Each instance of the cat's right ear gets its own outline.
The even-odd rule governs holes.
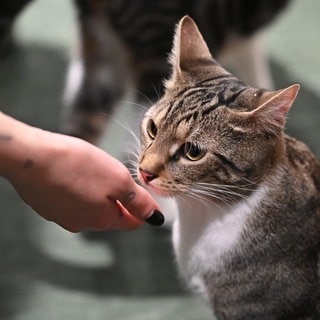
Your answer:
[[[180,21],[176,29],[173,46],[171,54],[170,59],[173,69],[173,74],[172,78],[175,79],[179,78],[183,72],[188,72],[192,68],[197,66],[205,61],[212,61],[213,59],[211,54],[205,41],[196,24],[193,19],[188,16],[184,16]]]
[[[250,112],[245,113],[250,119],[252,124],[261,129],[273,133],[277,134],[281,130],[282,130],[285,124],[286,116],[295,100],[297,95],[300,88],[300,84],[294,84],[286,88],[276,91],[272,91],[265,93],[265,100],[259,107],[254,110]]]

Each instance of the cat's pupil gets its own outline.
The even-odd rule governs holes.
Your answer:
[[[147,132],[149,136],[151,139],[155,139],[155,138],[157,134],[157,128],[153,120],[151,118],[148,122],[147,127]]]
[[[204,156],[205,152],[205,150],[201,149],[196,143],[186,142],[184,146],[184,154],[187,159],[192,161],[196,161],[200,159]]]

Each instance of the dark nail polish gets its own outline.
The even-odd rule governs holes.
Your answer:
[[[150,217],[145,220],[147,223],[153,226],[161,226],[164,222],[165,220],[163,215],[160,211],[156,210],[154,210]]]

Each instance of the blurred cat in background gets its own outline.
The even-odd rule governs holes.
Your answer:
[[[239,78],[246,83],[260,87],[271,88],[272,82],[267,60],[259,40],[259,30],[274,20],[277,15],[287,4],[290,0],[258,0],[254,1],[236,0],[114,0],[74,0],[78,21],[80,38],[78,56],[71,62],[66,90],[66,101],[70,108],[65,120],[65,132],[95,143],[106,127],[116,105],[126,92],[131,89],[136,95],[137,104],[141,104],[147,107],[163,93],[163,80],[169,76],[170,68],[167,55],[170,50],[175,26],[182,16],[187,14],[194,18],[210,48],[215,54],[215,58],[224,65],[228,65]],[[32,0],[3,0],[0,4],[0,44],[2,48],[10,44],[12,25],[16,16]]]

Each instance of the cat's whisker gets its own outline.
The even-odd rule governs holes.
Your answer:
[[[259,185],[259,183],[253,181],[247,178],[244,178],[242,179],[248,183],[248,187],[249,186],[254,186],[255,187]],[[246,186],[247,186],[247,185],[243,185]]]
[[[131,175],[136,182],[140,181],[139,180],[138,177],[138,173],[136,167],[137,169],[137,161],[130,159],[128,159],[124,161],[124,163],[128,169]]]
[[[149,106],[140,105],[143,106],[144,106],[145,110],[146,110],[150,107],[151,104],[152,106],[155,102],[150,99],[147,95],[142,92],[138,90],[136,90],[136,93],[146,99],[149,103],[150,104]],[[156,94],[158,95],[157,91],[155,90]],[[152,88],[156,89],[154,87]],[[159,99],[159,96],[158,97]]]
[[[129,104],[130,104],[141,109],[146,112],[149,108],[149,106],[146,106],[140,103],[134,101],[126,100],[121,100],[120,103]],[[146,98],[151,104],[151,100],[146,97]]]
[[[174,196],[176,197],[175,198],[178,204],[181,203],[186,203],[190,209],[191,210],[193,209],[192,204],[187,200],[189,199],[185,199],[187,198],[179,194],[178,194]]]
[[[130,127],[130,126],[115,118],[113,118],[113,121],[119,125],[124,129],[132,136],[134,140],[133,143],[132,142],[130,146],[128,146],[129,150],[124,148],[123,152],[127,155],[127,159],[123,162],[129,167],[131,166],[135,168],[136,168],[138,162],[141,145],[140,143],[140,139]]]
[[[194,186],[197,190],[208,191],[214,190],[215,192],[219,192],[224,194],[225,195],[233,195],[237,198],[239,197],[244,199],[248,197],[249,196],[242,193],[240,192],[249,192],[249,193],[253,192],[256,188],[250,188],[246,186],[248,185],[240,186],[224,185],[205,183],[200,183],[202,182],[198,183],[195,183]]]
[[[129,133],[132,138],[133,138],[134,142],[133,147],[134,145],[138,154],[140,150],[140,140],[136,133],[134,131],[130,126],[129,124],[124,122],[122,118],[122,120],[118,118],[113,117],[111,121],[115,123],[125,130],[125,131]]]
[[[213,207],[217,208],[219,211],[220,212],[224,212],[225,210],[225,209],[221,204],[220,206],[219,202],[213,201],[208,201],[207,197],[204,196],[199,194],[194,194],[194,199],[195,199],[205,205],[205,208],[211,209]],[[217,200],[221,201],[222,202],[219,196],[215,195],[210,195],[212,196]],[[226,204],[228,203],[223,203]]]
[[[218,184],[203,182],[197,182],[196,185],[199,186],[207,187],[211,187],[229,190],[232,189],[237,189],[243,191],[249,191],[251,192],[255,190],[257,185],[257,184],[247,179],[244,180],[248,181],[248,184],[242,185],[232,185]]]
[[[191,189],[186,194],[187,196],[200,202],[206,206],[204,207],[208,207],[210,208],[213,206],[217,207],[220,211],[224,211],[223,207],[219,205],[216,201],[208,201],[208,196],[213,197],[213,198],[222,202],[221,200],[222,200],[218,195],[212,192],[209,194],[207,194],[197,193],[195,189]],[[224,203],[227,204],[229,203]]]
[[[139,159],[134,159],[135,156],[133,154],[129,153],[128,152],[129,156],[131,155],[132,157],[128,157],[128,159],[124,160],[124,163],[129,165],[133,168],[131,169],[135,169],[137,165],[137,160]]]
[[[201,196],[190,193],[188,193],[184,195],[185,196],[179,195],[179,200],[182,202],[187,203],[191,210],[194,210],[194,204],[192,200],[195,200],[200,203],[206,207],[211,207],[204,198],[201,197]],[[190,199],[192,201],[187,201]]]
[[[219,196],[217,193],[210,192],[200,192],[197,190],[193,192],[195,193],[194,194],[204,198],[213,198],[218,200],[224,203],[229,205],[234,199],[233,198],[224,196],[224,197]]]
[[[200,185],[194,184],[197,185],[193,187],[193,193],[207,198],[210,197],[217,199],[223,203],[228,207],[232,207],[234,203],[241,199],[245,200],[249,197],[248,196],[241,193],[236,192],[232,190],[230,190],[230,186],[222,185],[224,186],[205,184]]]
[[[193,190],[198,193],[200,193],[204,195],[209,196],[213,194],[217,194],[218,193],[224,195],[237,195],[239,194],[235,192],[227,189],[228,188],[221,188],[218,186],[203,186],[195,184],[193,187]]]
[[[153,88],[155,93],[157,97],[157,100],[160,100],[161,96],[161,88],[159,83],[159,87],[157,88],[156,88],[154,83],[152,83],[152,88]],[[150,99],[149,99],[150,101],[152,100]]]
[[[132,162],[128,162],[129,165],[127,167],[132,176],[135,175],[133,176],[138,176],[137,174],[137,170],[135,168],[133,163]]]
[[[202,194],[206,196],[211,196],[213,191],[215,194],[219,193],[224,200],[230,200],[234,202],[238,200],[238,198],[244,199],[248,197],[244,195],[233,191],[225,190],[213,189],[215,190],[207,190],[195,189],[195,192]]]
[[[137,164],[139,159],[139,151],[137,146],[136,149],[137,150],[124,150],[124,151],[126,154],[128,158],[128,160],[135,161],[135,164]]]

